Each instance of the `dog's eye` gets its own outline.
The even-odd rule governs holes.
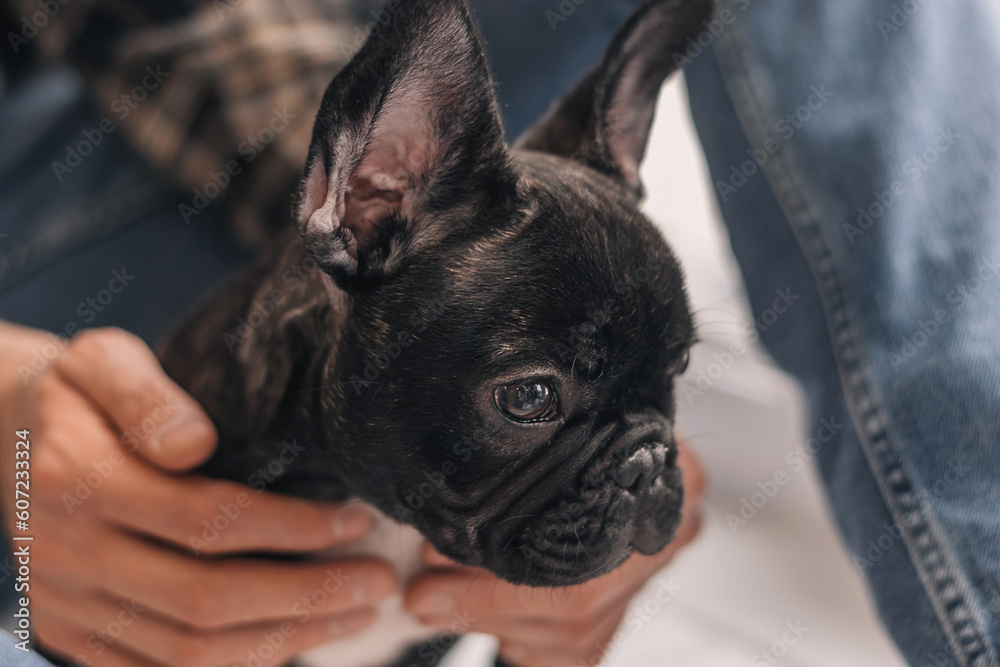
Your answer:
[[[677,359],[671,367],[670,372],[673,375],[679,375],[684,373],[688,367],[690,362],[690,350],[685,350],[682,356]]]
[[[533,422],[546,421],[555,416],[557,409],[557,400],[555,391],[551,385],[543,381],[533,380],[527,380],[496,387],[494,394],[495,402],[499,410],[507,417],[518,422]]]

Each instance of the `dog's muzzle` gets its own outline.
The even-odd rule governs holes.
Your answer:
[[[596,454],[580,467],[572,488],[554,488],[540,483],[531,506],[519,502],[487,530],[487,548],[497,560],[489,565],[510,581],[539,586],[568,585],[588,580],[610,571],[620,564],[635,550],[647,555],[660,551],[672,538],[679,524],[683,493],[681,471],[676,467],[677,453],[670,422],[658,413],[646,412],[619,418],[617,428],[600,428],[602,442],[587,448]]]
[[[680,505],[683,499],[681,472],[676,467],[678,452],[669,423],[662,423],[658,420],[634,423],[613,445],[613,464],[606,473],[622,492],[634,500],[636,508],[632,546],[641,553],[650,555],[658,552],[671,540],[680,520]]]

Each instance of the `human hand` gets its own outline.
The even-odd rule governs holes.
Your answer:
[[[679,465],[683,472],[686,493],[681,524],[674,539],[663,551],[651,557],[635,554],[614,571],[583,584],[557,589],[543,589],[512,585],[483,570],[458,566],[425,544],[424,559],[432,568],[410,582],[405,593],[406,607],[424,623],[451,632],[473,631],[492,634],[500,638],[500,656],[509,663],[521,667],[568,667],[576,665],[596,666],[625,615],[631,598],[639,591],[649,578],[668,563],[680,549],[690,543],[698,533],[700,522],[699,504],[705,481],[700,463],[683,443],[679,443]]]
[[[209,667],[244,663],[256,654],[260,665],[280,665],[306,648],[359,631],[374,619],[373,605],[395,589],[395,572],[385,563],[370,557],[293,563],[236,556],[248,552],[311,552],[360,538],[370,530],[370,516],[359,508],[315,503],[257,491],[236,483],[164,473],[189,469],[206,460],[217,443],[213,425],[197,403],[165,375],[153,353],[137,338],[118,329],[86,330],[69,343],[48,366],[27,384],[3,382],[0,421],[0,501],[8,530],[13,529],[14,431],[30,427],[31,517],[31,607],[33,628],[43,645],[82,664],[103,667]],[[0,340],[15,328],[2,325]]]

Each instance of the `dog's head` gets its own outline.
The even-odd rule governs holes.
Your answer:
[[[661,82],[675,68],[674,55],[712,11],[708,0],[665,0],[645,2],[616,36],[602,63],[514,147],[506,146],[486,58],[462,0],[414,0],[403,4],[388,28],[373,37],[329,86],[319,111],[297,210],[297,222],[306,247],[322,269],[331,297],[347,303],[323,398],[333,473],[358,495],[399,520],[413,524],[443,553],[465,564],[481,566],[514,583],[563,586],[598,576],[618,566],[634,550],[650,555],[666,546],[678,525],[683,494],[672,424],[674,375],[684,367],[694,331],[680,267],[660,234],[638,209],[641,163]]]

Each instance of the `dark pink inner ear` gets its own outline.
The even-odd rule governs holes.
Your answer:
[[[307,229],[329,234],[342,225],[355,237],[348,250],[356,260],[359,248],[365,248],[374,235],[379,220],[390,214],[413,216],[417,214],[416,207],[417,191],[422,185],[434,160],[440,157],[434,149],[432,123],[425,108],[420,105],[422,95],[419,85],[411,85],[390,96],[368,136],[363,156],[346,180],[341,174],[327,174],[323,164],[318,163],[307,177],[305,197],[301,213]]]

